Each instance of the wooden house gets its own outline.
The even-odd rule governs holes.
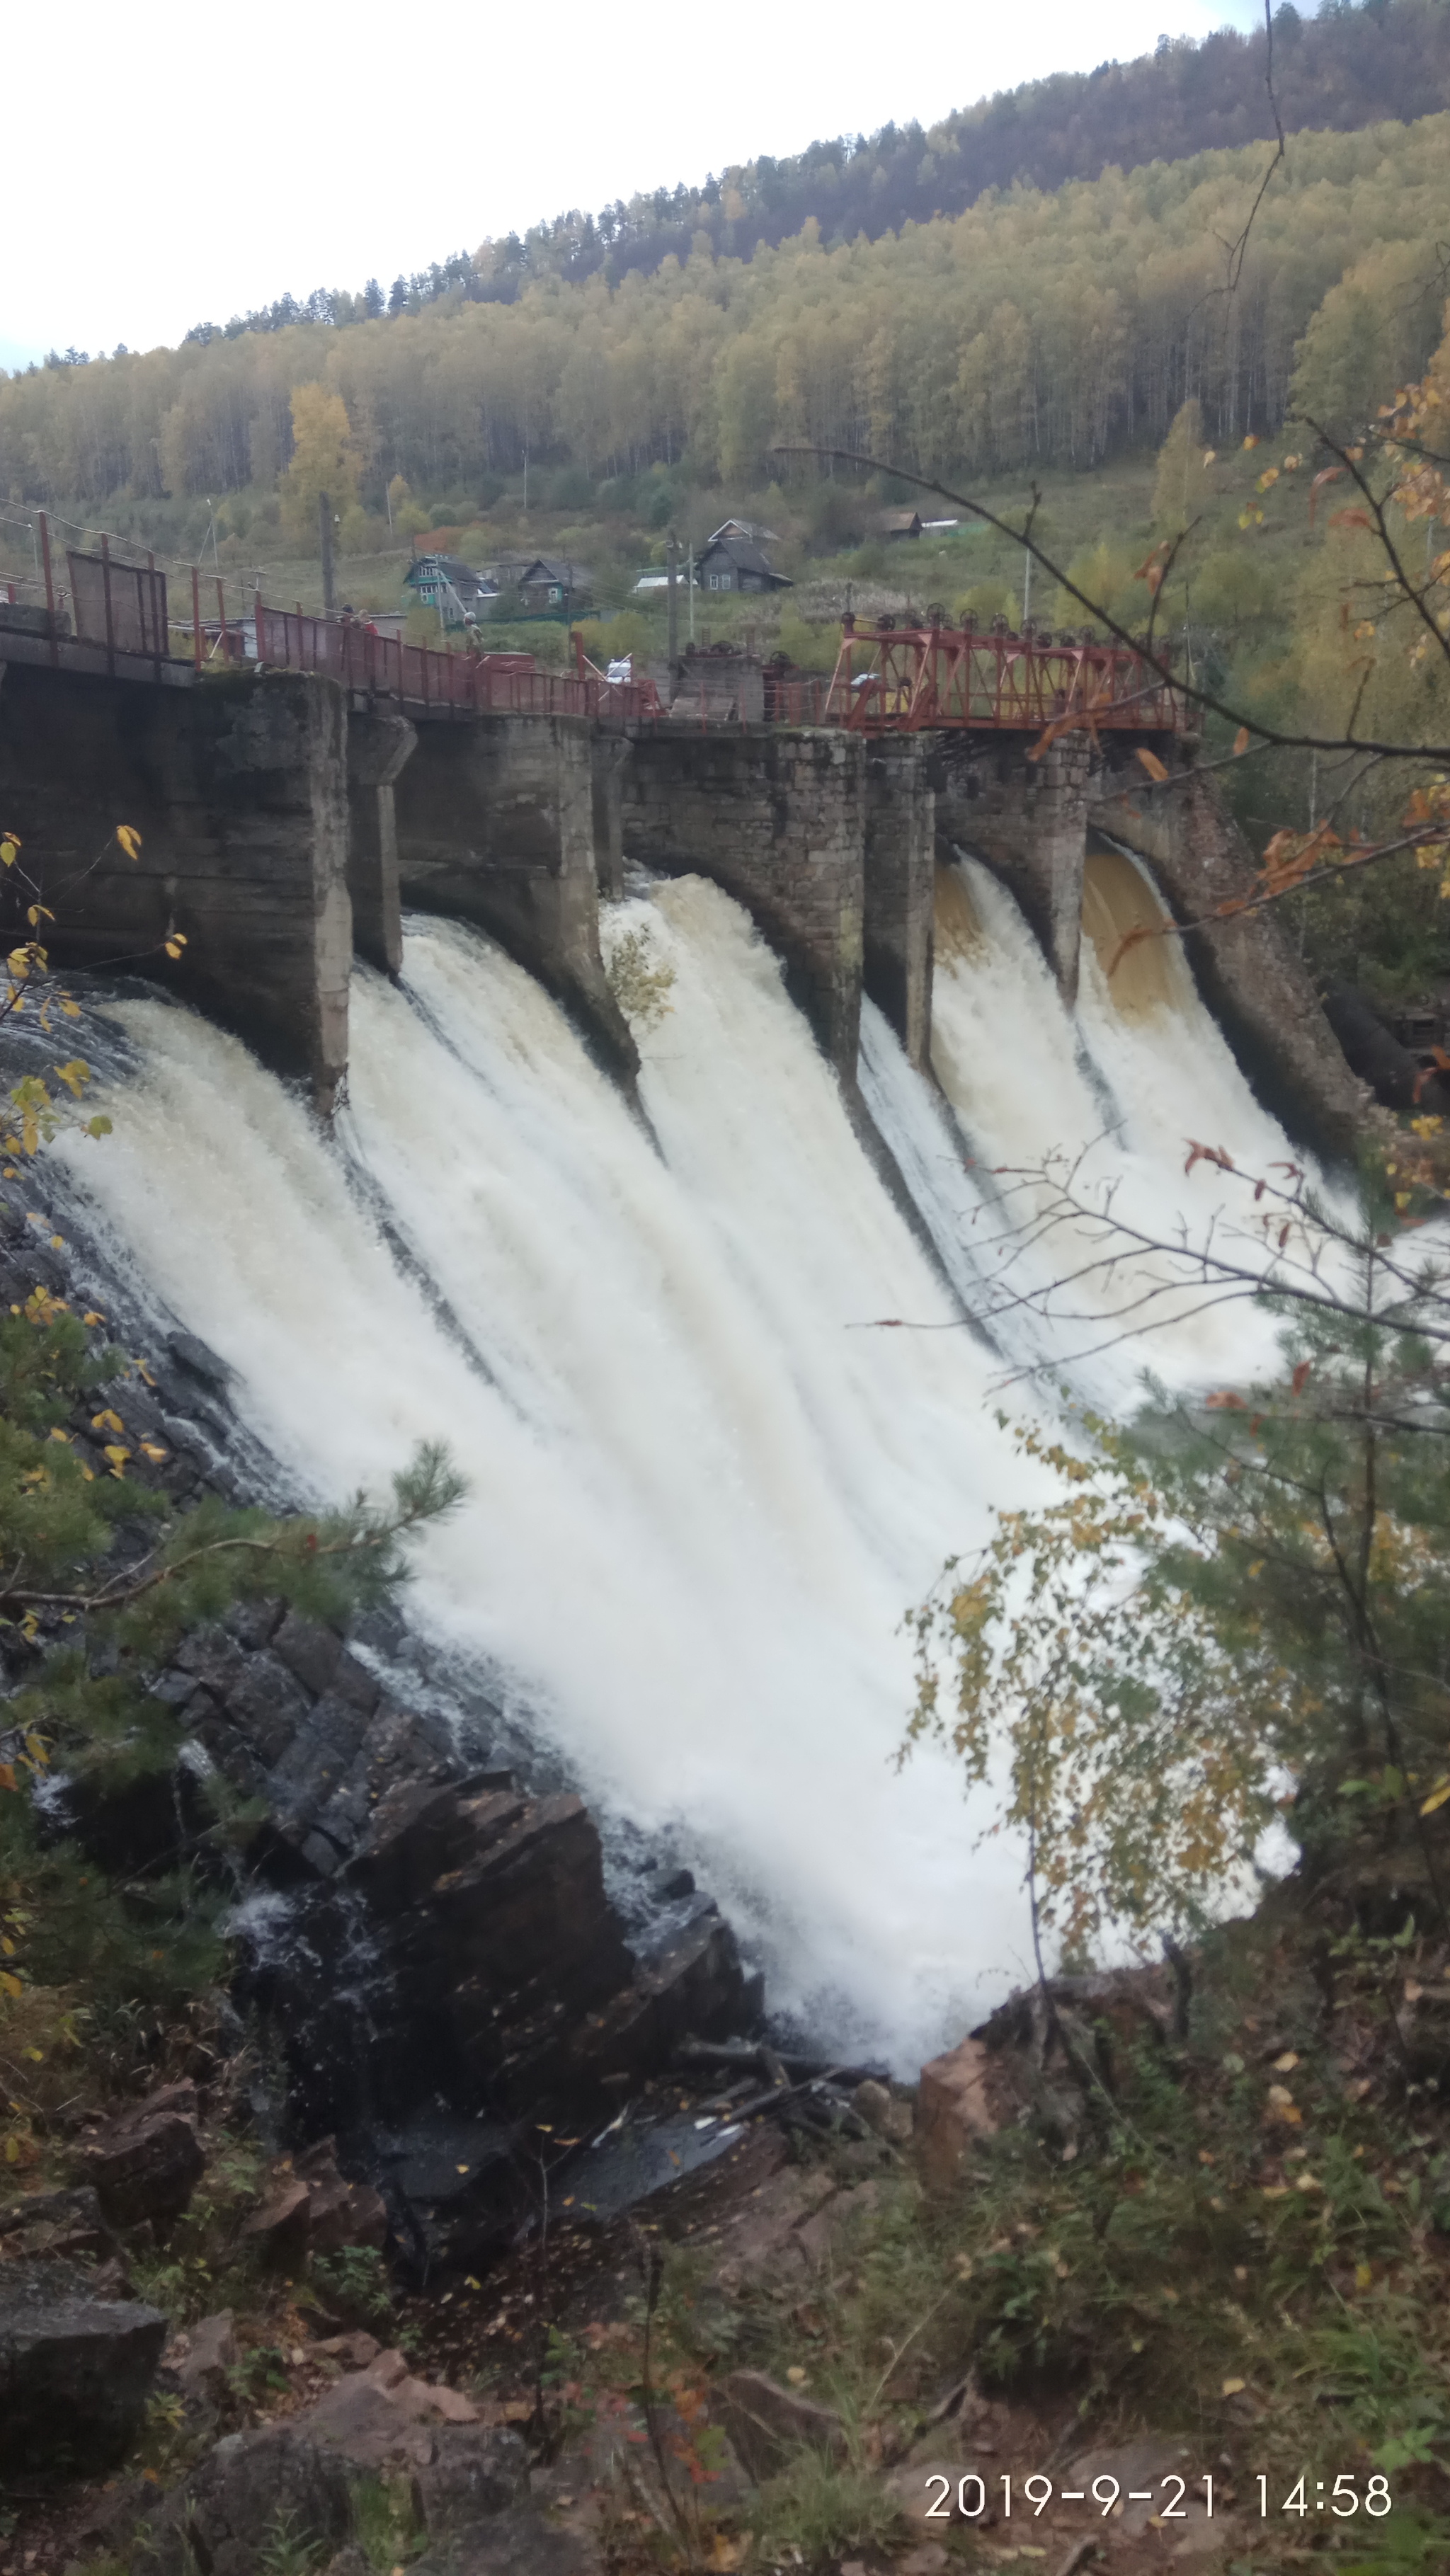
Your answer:
[[[775,572],[754,540],[718,534],[709,541],[696,560],[696,587],[705,592],[760,593],[793,586],[787,577]]]
[[[404,586],[421,603],[436,609],[445,630],[457,630],[476,623],[480,615],[487,615],[498,594],[487,574],[455,556],[437,553],[417,553],[405,577]]]

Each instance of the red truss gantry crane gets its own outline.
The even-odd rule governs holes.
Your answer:
[[[865,625],[849,613],[842,619],[842,644],[820,718],[866,734],[972,729],[1019,731],[1051,727],[1183,732],[1191,718],[1188,703],[1133,650],[1086,636],[1057,638],[1029,627],[1017,635],[996,619],[990,632],[978,633],[970,617],[955,629],[934,609],[923,627],[898,626],[890,616]]]

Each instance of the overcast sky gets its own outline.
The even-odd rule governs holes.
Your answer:
[[[1117,0],[1112,10],[1040,0],[1032,8],[923,0],[898,15],[875,0],[838,0],[759,13],[569,0],[501,9],[487,0],[432,0],[420,10],[318,7],[315,0],[254,0],[246,10],[199,9],[193,0],[63,0],[58,9],[17,11],[5,34],[8,241],[0,316],[0,366],[23,364],[52,347],[143,348],[176,341],[189,326],[323,285],[356,288],[576,206],[591,208],[641,189],[692,181],[761,153],[790,154],[818,137],[922,120],[1029,78],[1149,51],[1160,35],[1253,23],[1254,0]]]

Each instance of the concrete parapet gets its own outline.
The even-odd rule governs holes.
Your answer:
[[[399,880],[404,901],[477,923],[568,1006],[613,1065],[632,1076],[638,1069],[637,1051],[605,977],[599,943],[595,845],[594,773],[589,725],[580,718],[494,715],[419,727],[417,748],[402,771],[395,792]]]
[[[394,788],[417,743],[416,729],[405,716],[353,709],[347,723],[347,774],[349,825],[347,878],[352,904],[354,953],[392,977],[401,970],[403,947]]]
[[[1255,1088],[1295,1135],[1334,1153],[1349,1153],[1366,1125],[1367,1094],[1350,1070],[1314,989],[1271,908],[1206,926],[1186,935],[1184,948],[1207,1005],[1219,1020]],[[1215,778],[1180,757],[1171,785],[1150,788],[1114,749],[1109,769],[1096,780],[1088,814],[1091,826],[1144,859],[1176,919],[1193,921],[1251,887],[1258,873],[1249,846],[1223,801]]]
[[[942,737],[935,826],[943,840],[966,847],[1003,875],[1021,905],[1055,973],[1064,1002],[1071,1008],[1077,995],[1083,877],[1092,758],[1085,736],[1062,736],[1036,761],[1024,739],[989,741],[980,736]]]
[[[913,1066],[926,1071],[930,1054],[934,894],[934,796],[926,747],[920,736],[870,742],[866,763],[864,873],[864,989],[893,1025]]]
[[[762,727],[712,732],[665,725],[636,739],[624,789],[624,845],[629,857],[668,874],[698,873],[717,883],[742,903],[786,962],[790,981],[831,1061],[851,1081],[856,1072],[863,956],[866,744],[840,732],[790,732]]]
[[[306,1078],[326,1111],[346,1063],[352,936],[347,880],[344,699],[336,683],[308,676],[230,672],[189,685],[156,689],[5,659],[0,651],[0,815],[25,843],[24,861],[56,917],[47,942],[60,965],[98,969],[124,961],[237,1031],[275,1071]],[[8,928],[23,933],[25,890],[8,881],[0,895]],[[113,839],[116,824],[132,824],[141,835],[140,859],[129,860]],[[186,934],[181,958],[166,959],[160,945],[171,926]]]

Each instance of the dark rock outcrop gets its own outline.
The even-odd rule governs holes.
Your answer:
[[[159,2311],[137,2302],[98,2299],[90,2276],[79,2262],[45,2258],[0,2264],[0,2458],[10,2465],[49,2464],[62,2457],[80,2464],[102,2464],[120,2455],[136,2431],[167,2337],[167,2320]]]
[[[137,2563],[138,2576],[191,2576],[198,2567],[208,2576],[255,2576],[266,2548],[284,2534],[294,2548],[344,2545],[352,2535],[353,2515],[346,2473],[339,2459],[286,2427],[269,2428],[221,2440],[162,2505],[148,2527]]]
[[[186,2208],[206,2163],[196,2128],[197,2101],[195,2087],[188,2082],[153,2093],[91,2135],[81,2146],[80,2162],[108,2220],[127,2228],[146,2220],[167,2224]]]
[[[43,2256],[92,2257],[103,2263],[119,2255],[119,2247],[93,2185],[29,2195],[0,2210],[0,2260],[18,2260]]]
[[[515,2506],[527,2496],[528,2458],[521,2436],[509,2429],[446,2425],[435,2439],[434,2460],[414,2473],[412,2488],[415,2513],[431,2540],[437,2539]]]
[[[848,2441],[840,2416],[797,2392],[782,2388],[762,2371],[740,2370],[725,2376],[712,2395],[711,2416],[728,2435],[732,2446],[748,2473],[759,2482],[775,2474],[796,2452],[810,2447],[840,2464],[848,2456]]]
[[[1353,1072],[1368,1084],[1379,1102],[1392,1109],[1443,1114],[1450,1105],[1450,1086],[1435,1069],[1427,1070],[1382,1019],[1370,1000],[1359,988],[1343,983],[1330,984],[1324,996],[1324,1012]]]

